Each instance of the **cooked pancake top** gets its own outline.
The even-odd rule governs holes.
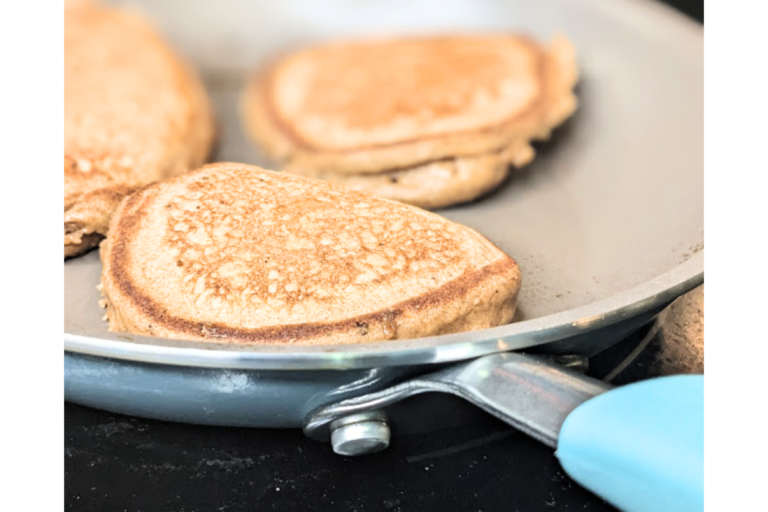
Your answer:
[[[126,11],[74,2],[65,11],[65,159],[76,162],[78,171],[86,174],[93,169],[100,169],[124,183],[142,185],[157,179],[170,154],[178,150],[179,132],[185,130],[194,107],[189,93],[191,77],[166,45],[143,19]]]
[[[405,39],[334,44],[302,51],[278,63],[268,77],[266,93],[274,117],[298,143],[314,148],[339,151],[377,145],[385,145],[427,137],[486,129],[512,119],[532,105],[541,93],[540,54],[535,45],[523,37],[483,35]]]
[[[112,239],[111,271],[118,281],[130,281],[123,291],[140,303],[149,299],[157,311],[171,311],[175,317],[247,328],[304,323],[310,320],[330,322],[382,310],[401,301],[424,294],[506,255],[473,231],[428,212],[314,180],[237,164],[216,164],[150,187],[132,197],[122,208]]]

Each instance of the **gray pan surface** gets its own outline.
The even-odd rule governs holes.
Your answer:
[[[97,285],[101,268],[96,251],[65,263],[65,349],[70,352],[136,361],[215,368],[264,369],[349,369],[454,361],[497,351],[529,347],[578,335],[654,311],[703,281],[703,32],[700,26],[660,4],[638,0],[441,1],[377,0],[356,3],[350,0],[257,2],[230,0],[191,3],[184,0],[135,0],[175,45],[199,68],[215,104],[221,130],[220,147],[215,159],[271,165],[243,136],[236,103],[246,73],[276,54],[308,43],[342,37],[379,34],[501,30],[524,31],[546,41],[556,32],[566,33],[578,49],[582,78],[577,91],[581,106],[575,116],[542,146],[533,164],[511,176],[495,193],[473,203],[438,212],[479,231],[518,261],[524,276],[518,315],[511,325],[467,333],[351,346],[310,347],[255,345],[237,347],[109,333],[98,305]]]

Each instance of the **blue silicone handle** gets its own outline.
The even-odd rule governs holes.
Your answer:
[[[659,378],[623,386],[595,397],[575,409],[566,419],[560,431],[556,454],[565,471],[576,481],[621,509],[629,512],[662,511],[686,512],[703,510],[703,375],[684,375]]]

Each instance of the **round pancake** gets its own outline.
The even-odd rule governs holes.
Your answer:
[[[102,274],[100,286],[111,330],[181,339],[244,343],[336,344],[408,338],[480,329],[507,323],[512,319],[521,279],[517,263],[477,232],[427,211],[313,179],[236,163],[218,163],[143,188],[121,203],[111,221],[109,237],[101,244]]]
[[[86,251],[98,237],[87,236],[95,233],[104,235],[109,217],[121,196],[130,190],[199,166],[209,156],[214,136],[214,123],[211,109],[202,85],[192,70],[187,67],[143,18],[129,11],[82,2],[67,2],[65,10],[65,117],[64,121],[65,181],[65,255],[73,255]],[[84,239],[90,240],[90,244],[77,243]]]
[[[431,161],[496,152],[516,141],[544,138],[576,109],[576,99],[572,91],[577,79],[575,52],[568,40],[559,35],[547,49],[524,36],[504,35],[449,36],[344,42],[311,48],[286,56],[255,74],[246,88],[242,101],[243,118],[250,135],[276,160],[295,167],[339,174],[367,174],[411,167]]]
[[[502,152],[434,161],[410,168],[375,174],[352,175],[310,170],[301,168],[287,167],[285,171],[339,184],[354,190],[369,192],[381,197],[428,209],[436,209],[474,200],[496,188],[507,176],[511,167],[519,168],[530,162],[534,156],[534,149],[527,143],[523,143]]]

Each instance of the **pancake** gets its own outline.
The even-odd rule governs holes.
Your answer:
[[[343,42],[309,48],[284,57],[256,73],[247,85],[242,101],[243,118],[250,135],[275,160],[290,167],[342,174],[373,174],[412,167],[436,160],[494,153],[519,142],[548,138],[550,131],[574,112],[577,102],[572,90],[578,77],[573,46],[563,36],[557,36],[547,48],[524,36],[496,34],[443,36]]]
[[[103,268],[100,287],[110,330],[179,339],[215,341],[223,343],[336,344],[402,339],[480,329],[508,323],[513,318],[521,276],[516,262],[475,231],[424,210],[313,179],[236,163],[218,163],[142,188],[123,201],[111,219],[109,237],[100,245]]]
[[[142,17],[131,12],[82,1],[65,2],[65,54],[64,193],[65,257],[80,254],[97,244],[106,233],[109,218],[122,197],[136,188],[199,166],[209,156],[214,136],[214,125],[211,109],[202,85],[194,73],[172,50]]]

